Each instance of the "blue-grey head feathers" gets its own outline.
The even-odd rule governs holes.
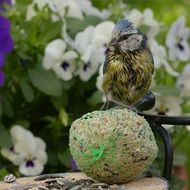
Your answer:
[[[123,20],[119,20],[115,25],[112,34],[112,41],[117,42],[117,49],[120,49],[122,52],[131,51],[143,48],[147,45],[147,40],[146,36],[137,29],[133,24],[133,23],[126,19],[121,19]]]

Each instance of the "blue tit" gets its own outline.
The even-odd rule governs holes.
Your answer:
[[[148,92],[154,70],[154,63],[151,51],[148,47],[147,41],[147,37],[140,31],[134,27],[133,23],[126,19],[122,19],[116,23],[113,29],[112,34],[112,38],[108,46],[106,53],[106,57],[105,62],[103,68],[103,82],[102,87],[108,101],[113,101],[121,103],[127,105],[132,106]]]

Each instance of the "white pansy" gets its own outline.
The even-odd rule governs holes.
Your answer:
[[[177,85],[180,90],[181,96],[185,96],[189,97],[190,95],[190,63],[186,65],[184,66],[186,67],[184,67],[182,72],[178,78]]]
[[[34,6],[37,5],[39,9],[41,9],[46,5],[48,5],[53,14],[52,15],[52,19],[55,21],[59,19],[58,16],[61,17],[67,16],[68,17],[74,17],[79,19],[83,19],[83,14],[78,4],[75,0],[40,0],[33,0],[32,4],[29,5],[27,9],[26,18],[28,20],[29,20],[36,15],[36,10],[35,12]]]
[[[72,17],[83,20],[84,19],[84,15],[89,15],[98,17],[103,19],[107,19],[110,16],[111,12],[110,10],[105,9],[101,11],[95,7],[94,7],[90,1],[86,0],[39,0],[33,0],[32,4],[28,6],[27,10],[26,19],[29,20],[34,16],[36,15],[36,10],[35,12],[34,6],[37,5],[39,9],[41,9],[46,5],[48,5],[53,14],[52,15],[52,19],[55,21],[59,19],[59,18],[68,17]]]
[[[75,0],[78,4],[78,5],[83,12],[87,15],[97,16],[98,17],[103,19],[107,19],[110,15],[111,14],[110,10],[105,9],[101,11],[95,7],[93,6],[92,5],[91,1],[87,0]]]
[[[149,38],[153,38],[159,33],[160,29],[160,25],[161,25],[158,21],[154,19],[153,11],[150,9],[145,9],[143,13],[144,18],[143,19],[143,24],[149,26],[150,28],[148,32],[147,31],[147,35]]]
[[[14,147],[13,145],[12,147],[8,148],[2,148],[1,150],[1,154],[15,165],[19,165],[21,164],[23,160],[17,152],[15,152]]]
[[[124,16],[128,19],[132,22],[133,22],[136,27],[143,26],[143,25],[148,26],[149,29],[148,30],[146,34],[150,41],[151,40],[159,33],[160,29],[160,23],[156,20],[154,18],[153,12],[152,10],[147,8],[142,12],[141,13],[138,9],[134,9]]]
[[[169,49],[169,56],[171,60],[180,60],[185,61],[189,60],[190,56],[190,48],[188,43],[188,39],[190,35],[190,31],[189,28],[185,27],[185,18],[184,16],[180,16],[179,19],[172,24],[170,29],[167,35],[166,40],[166,44]]]
[[[41,139],[33,136],[33,137],[23,139],[25,140],[23,141],[19,141],[19,142],[15,144],[15,150],[21,154],[19,155],[23,158],[23,162],[20,164],[19,169],[20,173],[21,173],[26,176],[29,176],[38,175],[42,172],[47,161],[47,154],[45,151],[46,146],[45,145],[44,141]]]
[[[180,116],[182,114],[182,110],[180,105],[182,102],[182,101],[179,97],[166,95],[156,95],[156,102],[154,106],[151,110],[147,111],[148,113],[152,114],[161,115],[176,116]],[[170,128],[174,126],[172,125],[162,125],[165,127],[169,129]]]
[[[99,66],[99,65],[103,63],[105,59],[105,52],[107,47],[106,47],[109,42],[111,38],[111,33],[114,26],[114,22],[106,21],[99,24],[95,27],[91,26],[87,27],[84,31],[80,32],[76,35],[74,44],[75,48],[79,53],[81,56],[80,60],[84,63],[80,65],[80,66],[76,73],[82,79],[80,80],[86,81],[90,79],[92,75],[96,73]]]
[[[142,25],[143,20],[143,16],[142,12],[141,12],[137,9],[133,9],[133,10],[129,12],[126,16],[126,18],[130,20],[132,22],[133,22],[136,27],[140,26],[141,25]]]
[[[168,74],[169,74],[176,77],[177,75],[178,77],[178,74],[170,65],[167,60],[167,56],[166,49],[164,46],[160,45],[154,40],[153,40],[150,45],[150,48],[153,56],[155,68],[157,68],[157,69],[163,66]]]
[[[57,39],[55,40],[54,40],[48,44],[47,45],[45,50],[45,54],[42,63],[43,67],[48,70],[51,69],[54,71],[57,76],[63,80],[67,80],[66,81],[71,79],[73,75],[73,73],[75,69],[76,64],[75,59],[76,61],[77,56],[76,52],[72,51],[65,51],[66,49],[66,43],[61,39]]]
[[[79,18],[77,19],[82,19],[82,20],[84,19],[83,14],[76,0],[52,0],[54,1],[49,1],[49,5],[51,10],[56,14],[58,14],[61,18],[65,16],[70,17]],[[54,16],[54,20],[58,20],[60,18],[56,18],[55,14]]]
[[[96,26],[95,28],[93,37],[92,42],[94,44],[98,47],[104,47],[104,49],[107,44],[108,44],[111,39],[112,31],[114,27],[114,23],[110,21],[105,21],[101,23]]]
[[[34,136],[31,132],[18,125],[16,125],[11,128],[11,138],[12,136],[13,146],[10,148],[3,148],[1,151],[2,155],[11,161],[14,165],[18,165],[19,167],[19,172],[24,175],[26,176],[39,175],[43,170],[48,158],[47,156],[45,143],[41,138],[35,137]]]
[[[164,115],[177,116],[181,115],[182,112],[180,104],[182,103],[181,99],[179,97],[173,96],[171,96],[167,95],[169,96],[156,95],[156,101],[155,105],[150,111],[155,114]]]

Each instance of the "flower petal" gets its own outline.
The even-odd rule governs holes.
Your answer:
[[[22,163],[19,167],[19,172],[25,176],[33,176],[41,174],[44,168],[44,165],[40,162],[37,160],[33,160],[32,163],[33,161],[33,166],[27,166],[27,159],[26,161]]]
[[[69,60],[76,59],[78,56],[76,52],[74,51],[67,51],[67,53],[66,51],[62,57],[63,60],[67,60],[68,61]]]
[[[61,39],[57,39],[49,43],[46,47],[45,51],[45,55],[43,59],[43,63],[42,64],[45,69],[49,69],[53,67],[52,66],[57,62],[60,61],[61,58],[64,52],[66,47],[66,43],[62,40]]]
[[[37,151],[36,154],[36,158],[40,163],[45,164],[47,163],[48,157],[46,152],[44,151]]]
[[[66,69],[62,68],[62,65],[60,64],[55,64],[57,65],[53,66],[53,69],[57,76],[63,80],[67,81],[72,79],[73,74],[72,73],[72,69],[70,64],[68,62],[68,68]]]
[[[129,14],[127,17],[127,19],[128,19],[133,22],[136,27],[140,26],[142,24],[143,18],[143,14],[137,9],[133,9]]]
[[[88,46],[91,42],[93,37],[94,31],[95,30],[93,26],[91,26],[87,27],[84,31],[77,33],[77,34],[75,38],[75,49],[81,53],[82,55],[85,52]]]
[[[11,135],[13,139],[13,142],[23,141],[21,140],[25,139],[25,136],[28,135],[33,136],[33,134],[29,131],[27,130],[23,127],[19,125],[14,125],[10,130]]]
[[[1,150],[1,154],[15,165],[19,165],[23,162],[23,158],[22,157],[21,158],[19,154],[14,152],[7,148],[2,148]]]
[[[184,40],[183,39],[180,43],[180,48],[176,49],[179,51],[177,51],[177,55],[179,59],[180,60],[184,61],[188,61],[190,57],[190,48],[188,42]]]

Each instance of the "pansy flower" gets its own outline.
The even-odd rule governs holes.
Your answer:
[[[164,68],[168,74],[169,74],[176,77],[177,75],[178,77],[178,72],[175,71],[170,65],[167,60],[167,55],[166,48],[163,46],[158,44],[157,41],[153,40],[150,45],[150,47],[153,57],[154,61],[154,65],[156,69],[159,69],[160,67],[164,67]]]
[[[0,86],[3,86],[4,82],[4,79],[3,66],[5,63],[5,58],[6,54],[11,52],[13,48],[13,41],[10,34],[10,24],[8,20],[8,19],[1,15],[0,16]]]
[[[190,95],[190,63],[188,64],[186,64],[184,68],[183,69],[183,70],[178,78],[177,85],[177,86],[180,90],[180,95],[183,96],[189,97]]]
[[[12,127],[10,131],[12,139],[13,145],[12,147],[8,148],[4,148],[1,150],[1,154],[9,160],[15,165],[19,166],[19,172],[24,175],[27,176],[31,176],[41,174],[47,161],[47,154],[45,150],[46,146],[44,142],[41,138],[35,137],[34,136],[31,132],[18,125],[16,125]]]
[[[137,9],[134,9],[125,15],[126,18],[133,22],[136,27],[145,26],[149,27],[148,28],[148,32],[147,30],[146,34],[150,42],[159,32],[160,28],[160,23],[156,20],[154,18],[153,12],[152,10],[147,8],[142,12]]]
[[[185,61],[189,60],[190,56],[190,48],[188,43],[188,39],[190,35],[190,32],[189,28],[185,27],[185,17],[181,16],[179,19],[172,24],[170,29],[167,35],[166,40],[166,44],[169,49],[169,56],[171,60],[180,60]]]
[[[156,95],[156,102],[154,106],[151,110],[147,111],[148,113],[152,114],[161,115],[176,116],[180,116],[182,114],[182,110],[180,104],[181,106],[182,101],[179,97],[167,95]],[[172,125],[162,125],[168,129],[174,126]]]
[[[42,64],[44,68],[48,70],[51,69],[54,71],[57,76],[63,80],[67,81],[71,79],[72,79],[73,75],[74,70],[75,72],[76,62],[76,58],[78,57],[77,53],[71,50],[70,51],[66,51],[66,43],[61,39],[57,39],[52,41],[46,46],[45,53]]]
[[[114,23],[109,21],[106,21],[99,24],[95,27],[91,26],[87,27],[84,31],[78,33],[75,38],[75,48],[79,53],[81,56],[80,58],[82,63],[79,68],[76,72],[83,81],[88,81],[91,77],[93,75],[97,72],[99,65],[103,63],[105,59],[105,53],[107,48],[107,44],[108,44],[111,38],[111,33],[113,29],[114,25]]]

